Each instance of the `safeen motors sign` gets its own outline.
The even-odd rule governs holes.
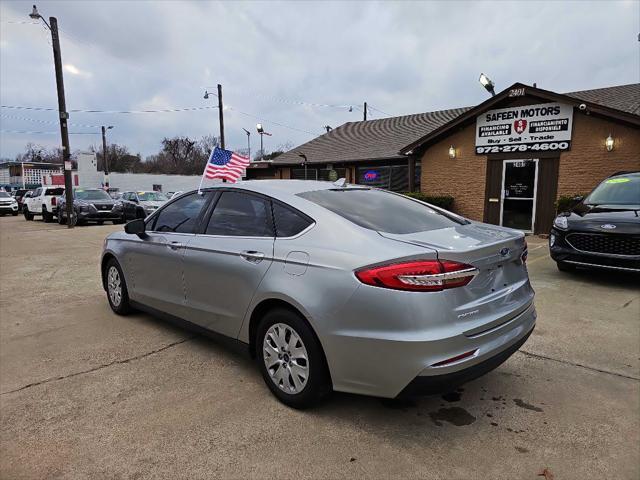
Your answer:
[[[554,150],[566,150],[570,149],[572,127],[573,111],[573,106],[558,103],[547,103],[543,104],[519,106],[488,111],[477,117],[476,126],[476,154],[511,152],[543,151]]]

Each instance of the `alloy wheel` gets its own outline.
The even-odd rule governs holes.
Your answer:
[[[304,389],[307,383],[309,374],[309,357],[305,346],[300,336],[291,326],[281,323],[276,323],[269,328],[264,337],[263,344],[263,360],[271,381],[281,390],[289,394],[298,394]]]
[[[122,285],[120,275],[118,270],[115,266],[111,266],[108,271],[107,278],[107,284],[109,297],[113,305],[117,308],[120,304],[122,299]]]

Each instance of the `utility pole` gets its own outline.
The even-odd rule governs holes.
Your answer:
[[[105,186],[108,190],[109,186],[109,172],[107,156],[106,135],[106,129],[104,125],[101,128],[102,135],[103,151],[103,165],[105,181]]]
[[[368,120],[367,119],[367,102],[364,102],[364,121]]]
[[[57,21],[56,17],[49,17],[49,24],[38,12],[36,5],[33,5],[32,11],[28,16],[34,20],[42,20],[45,25],[51,32],[58,101],[60,126],[62,147],[65,188],[67,223],[68,228],[73,228],[73,222],[72,218],[73,210],[72,174],[71,169],[70,150],[67,121],[69,116],[66,110],[61,54]]]
[[[251,154],[250,135],[250,131],[244,128],[243,129],[246,134],[247,134],[248,150],[248,156],[251,162]]]
[[[73,228],[73,192],[69,137],[67,122],[69,116],[66,110],[66,105],[64,87],[60,45],[57,20],[54,16],[49,18],[55,69],[61,134],[63,157],[66,206],[67,224],[68,228]]]
[[[225,149],[224,125],[223,112],[223,107],[222,88],[221,84],[217,84],[218,98],[219,119],[220,129],[220,144],[222,149]]]

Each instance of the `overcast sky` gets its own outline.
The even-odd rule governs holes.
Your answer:
[[[639,0],[593,2],[381,2],[261,2],[41,1],[37,4],[43,17],[56,16],[59,22],[68,110],[135,110],[214,106],[217,98],[203,99],[203,90],[222,84],[225,103],[225,130],[228,148],[246,148],[245,128],[251,130],[252,150],[260,148],[254,125],[260,120],[273,137],[265,137],[265,150],[287,142],[299,145],[322,133],[324,125],[336,126],[362,118],[362,102],[367,101],[374,108],[368,118],[414,113],[478,104],[488,96],[477,81],[480,71],[490,75],[499,91],[517,81],[560,92],[639,82]],[[29,19],[32,1],[0,1],[0,98],[2,106],[57,107],[57,99],[49,32]],[[132,152],[147,155],[158,151],[162,137],[180,135],[196,137],[218,132],[218,112],[214,109],[174,113],[142,114],[71,113],[71,132],[89,132],[97,135],[71,135],[72,150],[100,144],[98,125],[114,125],[108,140],[127,145]],[[14,157],[29,141],[52,147],[60,144],[59,134],[22,134],[8,131],[57,132],[56,112],[1,109],[0,157]],[[307,104],[345,105],[341,107],[322,107]]]

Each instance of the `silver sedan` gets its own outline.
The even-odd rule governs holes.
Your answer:
[[[174,198],[147,218],[132,221],[105,240],[101,266],[103,283],[112,310],[122,315],[136,308],[170,320],[185,322],[244,347],[257,361],[266,383],[275,396],[288,405],[299,408],[314,404],[334,390],[389,398],[448,390],[498,367],[525,342],[535,326],[536,314],[526,266],[527,246],[521,231],[474,222],[422,202],[386,191],[344,183],[280,180],[226,184]]]

